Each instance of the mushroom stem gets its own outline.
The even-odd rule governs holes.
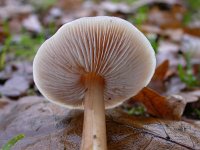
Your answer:
[[[107,150],[106,130],[105,115],[104,96],[103,98],[104,86],[104,81],[101,77],[94,74],[90,74],[86,76],[85,81],[85,85],[87,89],[85,96],[84,103],[84,116],[83,133],[82,137],[81,150]]]

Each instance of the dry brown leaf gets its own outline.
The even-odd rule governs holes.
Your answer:
[[[9,102],[4,100],[5,99],[0,98],[0,109],[2,109],[7,105],[8,105]]]
[[[200,28],[191,28],[185,27],[184,30],[185,33],[195,36],[198,36],[199,38],[200,34]]]
[[[0,94],[11,98],[17,98],[25,94],[27,91],[29,87],[29,83],[27,79],[23,76],[15,76],[11,78],[12,79],[7,80],[3,86],[0,86]]]
[[[186,97],[184,97],[180,95],[173,95],[169,97],[165,97],[160,95],[156,92],[149,88],[144,88],[144,89],[137,94],[137,95],[132,98],[135,102],[136,101],[143,103],[146,107],[148,112],[153,115],[155,116],[164,118],[169,119],[180,119],[182,115],[184,110],[187,103],[197,101],[197,99],[190,99]]]
[[[200,90],[193,90],[195,91],[185,92],[181,92],[177,94],[185,98],[185,102],[189,103],[198,101],[200,98]]]
[[[153,77],[149,85],[147,86],[155,90],[159,93],[161,94],[162,93],[166,91],[164,90],[166,90],[164,85],[164,81],[166,77],[167,73],[169,69],[169,62],[170,61],[166,60],[162,62],[156,69]]]
[[[199,98],[200,98],[200,90],[194,90],[196,91],[188,92],[187,93],[187,94],[195,96]]]
[[[27,97],[20,100],[14,105],[10,106],[10,113],[0,113],[0,147],[9,139],[15,135],[21,133],[25,133],[26,137],[14,146],[13,150],[19,150],[23,149],[30,150],[35,150],[39,149],[46,150],[52,149],[59,150],[78,150],[80,147],[82,128],[83,118],[83,113],[79,111],[70,111],[64,108],[61,108],[38,97]],[[172,149],[177,150],[200,149],[200,126],[191,124],[181,121],[170,121],[152,118],[145,118],[133,117],[123,113],[119,110],[110,110],[107,113],[106,123],[107,121],[108,149],[111,150],[128,150],[157,149],[161,150]]]
[[[150,10],[148,16],[148,21],[152,24],[154,24],[161,27],[162,29],[166,29],[170,28],[174,29],[182,27],[181,26],[181,21],[177,16],[178,13],[171,10],[167,11],[165,11],[161,10],[158,6],[153,6]],[[183,14],[179,14],[179,16],[181,15]],[[174,7],[173,5],[172,7]]]
[[[177,66],[179,63],[182,64],[181,60],[178,56],[177,58],[177,53],[179,52],[180,48],[180,44],[175,43],[170,40],[163,40],[165,41],[160,41],[159,44],[157,58],[157,63],[159,64],[163,62],[164,60],[168,59],[170,63],[170,66],[173,67],[173,66],[176,67],[177,67]]]
[[[168,60],[164,60],[166,61],[162,61],[164,62],[160,64],[156,69],[153,77],[152,80],[158,80],[163,81],[165,79],[167,72],[169,68],[169,61]]]
[[[69,10],[73,11],[79,9],[80,9],[81,5],[83,1],[84,0],[58,0],[57,2],[57,6],[61,8],[66,11],[71,11]]]

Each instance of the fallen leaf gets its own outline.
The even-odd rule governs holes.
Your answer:
[[[186,84],[181,81],[179,77],[175,76],[171,77],[173,78],[170,78],[166,84],[166,93],[164,94],[168,95],[180,93],[181,91],[187,87]]]
[[[1,85],[3,83],[5,83],[5,81],[9,79],[12,75],[13,71],[11,65],[6,65],[4,69],[5,70],[0,71],[0,81]]]
[[[169,38],[171,40],[175,42],[181,42],[182,41],[183,33],[184,33],[182,28],[178,28],[176,29],[165,29],[163,30],[163,34],[162,35]]]
[[[184,32],[191,35],[200,37],[200,28],[198,27],[191,28],[189,27],[185,27],[184,30]]]
[[[0,93],[5,96],[13,98],[17,98],[23,95],[27,91],[29,87],[29,82],[24,78],[26,77],[20,76],[15,76],[5,82],[4,86],[0,86]]]
[[[164,62],[160,64],[156,69],[153,77],[152,80],[157,80],[164,81],[165,78],[168,70],[169,68],[169,60],[164,60],[166,61],[162,61]]]
[[[80,9],[81,6],[83,2],[83,0],[58,0],[57,5],[59,7],[63,9],[64,10],[70,12],[68,11],[72,11]]]
[[[185,34],[184,36],[183,34],[181,45],[181,49],[183,53],[191,54],[190,55],[191,59],[191,63],[194,64],[200,64],[200,59],[199,61],[200,55],[200,38],[193,36]]]
[[[190,119],[185,117],[184,116],[182,120],[189,123],[197,126],[200,127],[200,121],[198,120]]]
[[[178,53],[180,49],[180,45],[172,42],[168,40],[164,40],[166,41],[161,41],[159,42],[158,53],[156,59],[157,57],[157,63],[160,64],[167,59],[168,61],[169,59],[169,63],[170,67],[177,67],[178,64],[184,64],[184,60],[183,59],[178,57],[177,53]]]
[[[200,97],[200,95],[195,95],[195,92],[182,92],[177,94],[185,98],[187,102],[192,102],[197,101]]]
[[[26,137],[17,143],[13,148],[13,150],[19,150],[23,149],[34,150],[38,149],[47,150],[51,149],[62,150],[78,150],[80,147],[82,130],[83,120],[83,111],[71,111],[48,102],[43,97],[27,97],[20,100],[14,105],[10,106],[10,113],[0,113],[0,147],[12,137],[20,133],[26,134]],[[134,117],[130,116],[117,109],[107,111],[106,117],[107,129],[108,149],[119,150],[124,150],[157,149],[161,150],[170,149],[184,150],[191,149],[200,149],[200,126],[180,121],[170,121],[161,119]]]
[[[49,15],[53,18],[57,18],[61,17],[63,12],[62,11],[61,9],[57,7],[55,7],[51,8],[51,10],[49,11]]]
[[[144,6],[154,4],[152,3],[160,2],[160,0],[140,0],[138,1],[133,1],[132,4],[128,4],[122,1],[119,3],[114,3],[110,1],[105,1],[101,2],[100,7],[102,9],[105,11],[106,11],[110,13],[114,13],[119,12],[127,14],[134,13],[140,8]],[[170,5],[178,3],[180,3],[176,0],[162,0],[162,3],[165,3]],[[163,21],[163,18],[162,19]]]
[[[101,9],[102,9],[107,12],[112,13],[120,12],[123,13],[128,14],[126,13],[131,13],[131,9],[130,6],[129,6],[125,3],[115,3],[107,1],[105,1],[101,3]]]
[[[149,87],[152,89],[156,90],[157,92],[161,94],[165,92],[166,90],[164,83],[164,81],[166,78],[167,73],[169,70],[169,62],[170,61],[166,60],[164,61],[157,67],[150,83],[148,86]]]
[[[173,95],[169,97],[165,97],[160,95],[156,92],[151,89],[147,88],[142,88],[144,89],[137,94],[137,95],[132,98],[132,100],[143,103],[146,107],[148,112],[153,115],[159,117],[169,119],[180,119],[182,115],[186,105],[188,103],[194,102],[198,100],[199,99],[189,99],[183,96],[179,95]]]
[[[16,5],[11,4],[4,6],[0,6],[0,18],[7,19],[7,18],[11,18],[11,17],[19,15],[19,16],[22,15],[26,15],[31,13],[32,11],[33,13],[33,7],[30,5]]]
[[[35,15],[30,15],[30,16],[22,21],[22,23],[23,27],[29,31],[36,32],[36,33],[40,33],[42,30],[42,26],[37,16]]]
[[[159,26],[164,29],[168,28],[177,29],[175,28],[180,28],[181,26],[181,21],[179,16],[178,18],[178,14],[177,16],[175,12],[174,14],[172,10],[165,11],[161,10],[158,6],[153,6],[152,10],[151,8],[148,15],[148,21],[152,24]],[[175,6],[170,6],[173,7]]]
[[[3,98],[0,98],[0,109],[4,108],[5,106],[9,104],[9,102],[4,100]]]
[[[160,30],[160,27],[154,25],[148,24],[143,24],[145,25],[141,24],[139,27],[140,30],[144,33],[149,33],[162,35],[163,32],[161,28]]]
[[[194,91],[189,92],[185,93],[190,95],[197,96],[199,99],[200,97],[200,90],[196,90]]]

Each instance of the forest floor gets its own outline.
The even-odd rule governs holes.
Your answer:
[[[194,124],[199,125],[200,115],[200,0],[193,1],[169,0],[116,0],[104,1],[96,0],[92,1],[74,0],[45,0],[41,1],[29,0],[0,0],[0,112],[4,111],[4,114],[13,113],[9,110],[13,103],[17,104],[22,99],[27,99],[31,96],[36,96],[41,99],[42,96],[33,82],[33,77],[32,62],[37,50],[42,43],[51,36],[64,24],[81,17],[90,16],[114,16],[122,18],[130,22],[143,32],[150,42],[155,51],[157,62],[157,68],[150,84],[135,96],[122,105],[119,109],[133,117],[158,118],[173,120],[180,120]],[[0,114],[0,122],[6,123],[2,119]]]

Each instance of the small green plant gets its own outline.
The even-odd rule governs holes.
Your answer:
[[[12,138],[4,145],[2,147],[0,150],[9,150],[19,141],[25,137],[25,135],[24,134],[20,134]]]
[[[136,1],[138,0],[112,0],[112,2],[117,3],[119,3],[124,2],[128,4],[132,4]]]
[[[147,35],[147,37],[151,44],[155,52],[156,55],[158,52],[158,46],[157,35]]]
[[[24,33],[21,37],[19,41],[15,42],[12,39],[12,42],[11,42],[9,47],[5,47],[8,49],[5,51],[8,51],[15,54],[15,56],[22,58],[28,59],[32,59],[36,52],[38,48],[41,44],[42,43],[45,41],[45,37],[43,33],[41,33],[37,35],[34,37],[32,37],[32,35],[28,33]]]
[[[199,118],[197,119],[200,119],[200,110],[196,108],[194,110],[195,115]]]
[[[192,13],[188,11],[187,14],[186,12],[183,18],[183,24],[186,25],[187,25],[191,22],[192,18]]]
[[[52,6],[58,1],[54,0],[40,0],[42,1],[36,0],[29,0],[29,2],[33,5],[37,12],[41,12],[40,13],[46,10]]]
[[[148,6],[143,6],[139,8],[136,14],[134,23],[139,26],[143,24],[147,19],[147,15],[149,10]]]
[[[4,69],[6,56],[7,50],[9,49],[11,41],[11,37],[9,35],[8,39],[7,37],[2,48],[1,50],[0,48],[0,71]]]
[[[11,41],[11,37],[10,36],[6,37],[6,38],[4,42],[2,47],[0,47],[0,71],[4,69],[6,56],[7,50],[9,48]],[[8,21],[6,19],[3,23],[3,32],[7,34],[9,33]]]
[[[186,62],[186,66],[185,68],[181,65],[179,63],[178,68],[178,74],[181,81],[183,82],[190,88],[194,87],[199,85],[199,84],[198,80],[193,71],[193,67],[191,63],[191,53],[185,53],[184,57]]]
[[[189,9],[192,11],[198,11],[200,8],[200,0],[191,1],[193,0],[189,0],[185,3],[187,4]]]
[[[140,105],[132,107],[129,111],[128,109],[128,114],[131,115],[138,115],[136,116],[140,115],[140,116],[145,114],[145,110],[144,106]]]
[[[28,59],[32,60],[34,55],[36,54],[37,50],[42,43],[46,40],[46,37],[49,37],[54,34],[57,28],[56,27],[55,23],[50,23],[45,29],[44,31],[38,34],[33,34],[24,30],[22,32],[19,39],[15,41],[15,37],[10,36],[5,39],[2,49],[0,47],[0,70],[2,70],[5,65],[5,57],[7,53],[13,53],[17,58],[22,59]],[[7,27],[7,25],[5,25],[5,31],[9,31],[9,29]]]
[[[147,16],[149,15],[147,15],[149,10],[148,6],[143,6],[139,8],[134,16],[133,15],[129,16],[128,21],[129,21],[134,24],[138,26],[140,26],[147,20]]]
[[[200,0],[194,0],[196,1],[192,0],[188,0],[187,2],[186,0],[187,10],[187,11],[184,15],[183,19],[183,23],[184,25],[188,25],[194,18],[197,18],[198,20],[200,12],[199,9],[200,11]]]

